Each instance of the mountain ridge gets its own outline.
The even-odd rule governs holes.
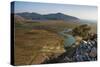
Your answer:
[[[24,13],[17,13],[14,15],[18,15],[26,19],[35,20],[58,20],[71,21],[76,22],[80,20],[79,18],[73,16],[62,14],[64,13],[57,13],[43,14],[43,15],[38,13],[32,12],[33,13],[26,12],[22,12]]]

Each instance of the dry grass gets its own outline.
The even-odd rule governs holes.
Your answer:
[[[66,28],[70,28],[72,29],[81,24],[77,23],[75,23],[60,21],[47,21],[45,22],[41,23],[43,22],[33,23],[35,22],[29,23],[24,23],[23,25],[19,24],[16,24],[15,31],[15,65],[20,65],[35,64],[39,64],[45,60],[52,56],[59,55],[61,52],[56,49],[58,49],[62,51],[62,53],[64,49],[63,46],[63,38],[58,35],[57,32],[61,32],[62,31]],[[92,31],[95,31],[96,27],[94,24],[92,27]],[[59,47],[60,45],[60,49]]]
[[[37,64],[43,62],[44,59],[47,59],[45,57],[46,56],[48,55],[44,52],[46,55],[45,56],[44,55],[43,53],[42,55],[43,51],[41,54],[40,50],[44,48],[42,47],[46,45],[50,47],[50,46],[55,47],[59,46],[63,46],[62,42],[63,44],[63,39],[56,34],[45,30],[33,30],[35,29],[30,30],[20,29],[16,29],[15,34],[15,64],[18,65],[33,64]],[[40,58],[42,59],[39,59]]]

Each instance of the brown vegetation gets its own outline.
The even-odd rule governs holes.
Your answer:
[[[43,46],[49,46],[49,48],[51,47],[55,47],[59,46],[61,47],[60,51],[61,49],[64,50],[62,49],[63,43],[63,39],[56,34],[45,30],[33,30],[35,29],[31,30],[19,29],[16,29],[15,34],[15,63],[16,65],[31,64],[38,64],[42,62],[46,59],[47,59],[47,56],[51,56],[46,52],[44,51],[40,51],[43,50]],[[53,54],[56,53],[51,51],[48,53]]]

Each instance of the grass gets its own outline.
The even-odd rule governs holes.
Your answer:
[[[79,25],[81,24],[79,23],[74,23],[62,21],[50,21],[42,22],[44,21],[40,22],[35,22],[31,21],[33,22],[27,22],[21,23],[23,24],[17,23],[15,21],[15,64],[18,65],[36,64],[39,64],[49,57],[53,55],[56,55],[58,52],[60,55],[59,51],[55,50],[57,49],[53,50],[53,49],[51,50],[52,47],[57,48],[58,46],[62,47],[58,50],[62,50],[62,53],[64,49],[63,46],[63,38],[56,33],[63,31],[66,28],[70,28],[72,29],[78,26]],[[49,49],[46,49],[42,47],[47,46],[48,48]],[[45,51],[41,51],[44,50],[49,50],[49,52]]]
[[[63,44],[59,44],[63,42],[61,41],[63,41],[61,37],[60,38],[57,34],[44,30],[34,30],[36,29],[29,30],[25,29],[21,28],[23,29],[16,29],[15,34],[15,64],[17,65],[30,64],[31,60],[38,57],[35,57],[39,55],[37,54],[41,54],[40,51],[43,47],[43,46],[48,45],[46,46],[51,46],[55,47],[60,45],[60,46]],[[33,61],[34,63],[33,64],[37,63]],[[42,62],[40,59],[39,62],[41,61]]]

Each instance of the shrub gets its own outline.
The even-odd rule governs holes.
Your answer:
[[[74,36],[80,36],[84,38],[87,38],[88,36],[88,34],[91,29],[92,28],[88,25],[86,24],[82,24],[84,25],[81,25],[77,27],[72,30],[74,32],[72,32]]]

